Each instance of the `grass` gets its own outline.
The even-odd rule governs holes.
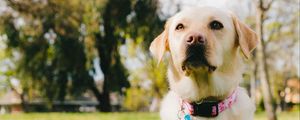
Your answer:
[[[159,120],[159,117],[157,113],[149,113],[137,112],[139,113],[133,112],[125,112],[123,113],[30,113],[24,114],[26,113],[14,114],[10,114],[0,115],[0,120]],[[284,112],[279,114],[279,120],[300,120],[299,111],[294,111],[296,112]],[[261,113],[257,113],[255,117],[255,120],[267,120],[266,118],[266,114],[262,112]]]
[[[159,120],[159,115],[158,117],[157,113],[144,113],[138,112],[140,113],[128,112],[125,113],[37,113],[17,114],[10,114],[0,115],[0,120]]]
[[[291,112],[283,112],[279,114],[278,115],[278,120],[300,120],[300,112],[298,111],[295,111]],[[261,113],[257,113],[255,116],[255,120],[267,120],[266,115],[266,113],[262,112]]]

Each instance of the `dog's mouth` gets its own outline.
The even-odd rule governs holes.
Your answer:
[[[187,72],[199,70],[199,69],[204,70],[210,73],[214,72],[217,68],[216,66],[212,65],[208,62],[206,53],[205,52],[205,47],[201,46],[192,46],[188,48],[186,52],[186,58],[183,62],[181,68],[183,72]]]
[[[199,69],[201,69],[205,70],[210,73],[214,72],[217,68],[216,66],[211,65],[207,63],[203,63],[200,61],[187,61],[183,63],[181,67],[181,68],[183,72],[190,71],[195,71]]]

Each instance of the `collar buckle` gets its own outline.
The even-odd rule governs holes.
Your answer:
[[[214,117],[218,116],[219,112],[218,103],[220,102],[214,101],[205,101],[200,104],[194,103],[196,102],[191,103],[192,107],[193,107],[193,111],[192,115],[196,116],[209,117]]]

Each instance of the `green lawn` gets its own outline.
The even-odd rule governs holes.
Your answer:
[[[10,114],[0,115],[0,120],[159,120],[158,114],[156,113],[144,113],[138,112],[140,113],[129,112],[131,113],[39,113],[19,114]],[[300,120],[298,112],[291,112],[287,113],[285,112],[280,114],[279,115],[279,120]],[[266,116],[265,113],[260,113],[256,114],[255,120],[266,120]]]

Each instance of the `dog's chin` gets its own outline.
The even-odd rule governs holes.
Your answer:
[[[204,64],[200,62],[197,62],[194,61],[190,62],[185,62],[181,67],[181,69],[185,75],[186,76],[190,76],[192,72],[193,73],[197,73],[199,72],[208,74],[212,74],[217,68],[218,67],[205,63],[207,64]]]

